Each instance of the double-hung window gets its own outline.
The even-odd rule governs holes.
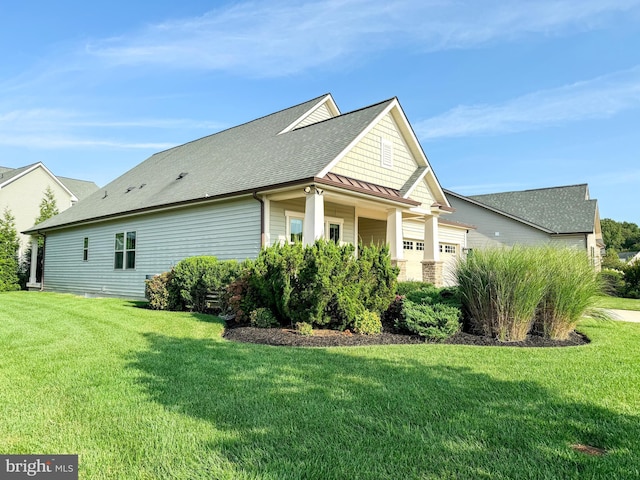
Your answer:
[[[89,239],[88,237],[84,237],[83,242],[83,261],[86,262],[88,261],[89,251]]]
[[[303,228],[304,214],[299,212],[285,211],[286,225],[286,237],[288,243],[297,243],[302,242],[303,236]]]
[[[343,228],[344,220],[340,218],[325,217],[325,235],[326,239],[332,241],[337,244],[340,245],[343,239]]]
[[[114,268],[117,269],[135,269],[136,251],[136,232],[115,233],[115,245]]]

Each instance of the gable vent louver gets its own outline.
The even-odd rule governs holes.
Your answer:
[[[393,144],[390,140],[381,137],[381,166],[387,168],[393,168]]]

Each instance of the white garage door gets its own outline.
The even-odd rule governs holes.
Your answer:
[[[405,238],[403,242],[403,255],[406,262],[406,270],[407,280],[415,280],[422,281],[422,261],[424,257],[424,242]]]
[[[440,249],[440,258],[443,263],[443,281],[445,286],[451,286],[456,285],[455,276],[455,266],[460,254],[460,245],[447,243],[440,243],[439,247]]]

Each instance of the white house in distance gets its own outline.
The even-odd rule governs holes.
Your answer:
[[[20,232],[33,225],[40,212],[40,205],[45,195],[47,188],[51,189],[59,211],[65,210],[92,193],[98,190],[98,186],[93,182],[55,176],[43,163],[39,162],[19,168],[0,167],[0,215],[4,214],[4,209],[9,209],[15,220],[16,231]],[[21,254],[31,241],[27,235],[19,234]]]
[[[70,209],[24,232],[47,237],[42,289],[83,294],[143,298],[146,277],[168,270],[180,260],[193,255],[214,255],[221,259],[255,258],[263,247],[280,242],[301,241],[307,245],[319,238],[352,243],[389,243],[392,261],[400,267],[400,279],[421,279],[441,286],[446,282],[444,272],[466,246],[467,225],[446,220],[451,207],[396,97],[352,112],[341,114],[330,93],[306,102],[229,129],[156,154]]]

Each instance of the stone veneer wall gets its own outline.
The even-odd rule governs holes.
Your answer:
[[[443,277],[443,262],[439,261],[425,261],[420,262],[422,263],[422,276],[423,282],[431,283],[437,287],[441,287],[444,286]]]

